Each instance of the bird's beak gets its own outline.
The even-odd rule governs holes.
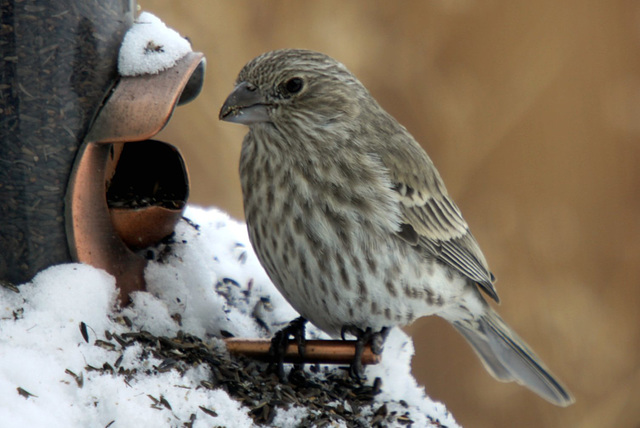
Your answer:
[[[268,107],[261,93],[252,85],[246,82],[240,82],[234,89],[224,102],[219,114],[219,119],[230,122],[248,125],[255,123],[270,121],[267,109]]]

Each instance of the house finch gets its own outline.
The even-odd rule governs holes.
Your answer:
[[[531,350],[488,305],[482,294],[499,301],[488,265],[457,206],[453,202],[430,158],[403,126],[381,108],[361,82],[340,63],[323,54],[305,50],[279,50],[260,55],[244,66],[219,115],[222,120],[249,125],[242,147],[240,171],[245,213],[250,238],[258,257],[272,281],[301,316],[334,337],[347,331],[371,341],[390,327],[407,324],[422,316],[437,315],[449,321],[470,343],[490,373],[501,381],[517,381],[556,405],[567,406],[574,399]]]

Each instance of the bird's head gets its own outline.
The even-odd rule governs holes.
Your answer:
[[[327,128],[339,123],[346,123],[360,113],[360,99],[368,97],[368,92],[358,80],[340,63],[321,53],[305,50],[286,49],[268,52],[255,58],[245,65],[238,76],[235,87],[222,106],[219,116],[221,120],[253,126],[257,124],[270,124],[278,128],[292,127],[310,129],[321,127]]]

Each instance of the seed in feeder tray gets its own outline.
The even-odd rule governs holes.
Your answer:
[[[36,395],[32,394],[24,389],[20,387],[17,387],[17,392],[22,396],[27,399],[31,397],[37,397]]]
[[[80,375],[75,374],[72,370],[66,369],[65,372],[66,373],[73,377],[77,384],[79,388],[82,388],[84,383],[84,380],[82,372]]]
[[[18,293],[20,292],[19,288],[10,282],[5,280],[0,279],[0,286],[1,286],[16,293]]]
[[[100,339],[96,339],[98,340],[95,340],[94,345],[102,348],[108,350],[112,351],[115,350],[116,347],[117,346],[112,343],[104,341]]]
[[[159,53],[164,52],[163,46],[161,45],[156,45],[153,41],[149,41],[145,48],[145,53],[150,53],[154,52]]]
[[[115,362],[114,365],[117,368],[119,368],[124,358],[124,354],[121,354]]]
[[[213,417],[217,417],[218,415],[215,411],[202,406],[199,406],[199,407],[202,411],[208,415]]]
[[[82,322],[81,321],[79,326],[81,334],[86,343],[89,343],[89,338],[88,334],[87,327],[86,323]]]

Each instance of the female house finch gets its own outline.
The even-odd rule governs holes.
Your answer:
[[[248,125],[249,131],[243,141],[240,168],[245,213],[251,241],[258,257],[275,285],[302,317],[334,337],[345,331],[370,333],[413,322],[418,317],[435,314],[449,321],[469,342],[492,375],[502,381],[517,381],[556,405],[567,406],[574,399],[531,350],[488,305],[481,292],[498,302],[489,267],[457,206],[453,202],[430,158],[403,126],[383,110],[357,78],[340,63],[323,54],[304,50],[279,50],[260,55],[244,66],[219,115],[222,120]]]

